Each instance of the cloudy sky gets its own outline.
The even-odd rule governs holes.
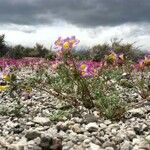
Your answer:
[[[37,42],[44,44],[47,47],[51,47],[50,46],[58,36],[64,37],[74,35],[81,41],[80,44],[81,45],[91,46],[95,44],[107,42],[109,43],[113,38],[124,39],[124,42],[136,42],[136,46],[140,46],[142,49],[150,51],[150,0],[0,0],[0,34],[5,34],[7,43],[10,44],[21,44],[27,46],[33,46]]]

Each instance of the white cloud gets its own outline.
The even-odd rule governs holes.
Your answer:
[[[64,22],[58,22],[56,23],[55,23],[50,26],[24,26],[12,24],[8,25],[2,25],[0,28],[0,34],[5,34],[7,43],[11,45],[21,44],[25,46],[34,46],[36,42],[40,43],[49,48],[59,36],[65,37],[69,36],[74,35],[79,39],[81,40],[80,45],[92,46],[95,44],[107,42],[109,43],[112,38],[116,38],[121,39],[126,42],[137,42],[135,46],[142,46],[142,49],[149,50],[150,50],[150,41],[149,43],[150,35],[150,31],[147,31],[148,28],[149,30],[150,24],[126,24],[118,26],[111,27],[105,26],[107,27],[87,28],[80,28],[70,24],[68,24]]]

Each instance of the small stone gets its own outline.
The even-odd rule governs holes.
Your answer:
[[[96,118],[99,118],[100,116],[100,112],[98,111],[94,111],[93,113]]]
[[[19,123],[15,123],[11,121],[8,121],[6,124],[7,127],[13,128],[19,125],[17,124]]]
[[[42,114],[48,117],[49,115],[50,117],[50,113],[49,110],[46,109],[42,111]]]
[[[138,135],[142,135],[143,133],[143,132],[142,128],[138,125],[133,128],[136,134]]]
[[[99,128],[97,124],[95,123],[90,123],[85,126],[85,130],[90,132],[94,132],[98,131],[98,127]]]
[[[132,141],[132,145],[138,145],[139,144],[141,140],[136,138],[135,137]]]
[[[27,122],[26,125],[29,126],[34,126],[36,125],[32,122]]]
[[[69,150],[85,150],[85,148],[81,145],[75,145]]]
[[[42,147],[42,149],[48,150],[52,144],[52,138],[48,136],[44,136],[40,138],[42,139],[41,140],[40,147]]]
[[[132,147],[132,150],[139,150],[139,146],[137,145],[136,145]],[[142,150],[143,150],[143,149],[142,148]]]
[[[121,149],[122,150],[130,150],[130,142],[128,141],[126,141],[122,144]]]
[[[125,116],[126,116],[129,117],[127,116],[132,117],[143,117],[144,115],[144,111],[140,108],[134,108],[126,112]]]
[[[139,144],[139,149],[144,149],[149,150],[150,149],[150,145],[147,141],[141,140]]]
[[[50,118],[42,117],[35,117],[33,120],[33,122],[37,123],[43,126],[49,126],[51,123],[49,119]]]
[[[117,132],[115,128],[111,130],[111,133],[114,135],[118,134],[117,133]]]
[[[112,147],[106,147],[105,150],[114,150],[114,148]]]
[[[81,129],[80,124],[74,124],[71,128],[74,132],[78,133],[82,133]]]
[[[15,127],[13,130],[14,134],[18,134],[23,132],[24,129],[21,127]]]
[[[90,143],[90,149],[93,150],[100,150],[100,146],[93,143]]]
[[[72,124],[77,123],[82,123],[83,121],[83,119],[78,117],[73,117],[75,118],[72,118],[70,122],[72,122]]]
[[[77,133],[73,132],[72,131],[69,135],[69,137],[72,141],[73,143],[77,144],[78,141],[79,143],[79,139],[77,137]]]
[[[63,148],[63,150],[70,150],[72,146],[70,145],[64,145]]]
[[[87,140],[87,136],[83,134],[78,134],[78,138],[80,142],[83,142],[86,138]]]
[[[41,148],[32,140],[30,141],[29,141],[25,147],[25,149],[23,150],[41,150]]]
[[[32,140],[36,138],[41,136],[41,133],[37,132],[39,131],[34,130],[31,130],[27,131],[27,132],[25,136],[28,140]]]
[[[87,123],[97,122],[98,120],[94,115],[90,114],[86,114],[84,117],[85,123],[86,123],[89,124]]]
[[[41,139],[42,138],[38,137],[34,139],[34,143],[38,145],[40,145],[41,141]]]
[[[58,122],[56,126],[56,127],[58,131],[62,130],[63,131],[67,131],[68,129],[68,124],[67,123],[59,122]]]
[[[128,138],[131,140],[136,137],[136,135],[134,131],[132,130],[128,130],[127,133]]]
[[[85,139],[83,142],[83,143],[88,144],[92,141],[89,139]]]
[[[27,143],[26,139],[24,138],[22,138],[18,143],[14,144],[13,143],[10,147],[10,149],[15,150],[24,150],[24,148]]]
[[[148,131],[149,129],[149,127],[145,124],[142,125],[142,130],[144,131]]]
[[[8,143],[13,143],[13,142],[15,138],[10,136],[7,140]]]
[[[145,139],[150,143],[150,135],[148,135]]]
[[[123,140],[127,138],[127,135],[125,133],[121,132],[120,131],[117,135],[117,136],[120,140],[125,141]]]
[[[17,142],[20,138],[19,137],[15,137],[15,139]]]
[[[110,129],[116,128],[117,130],[121,128],[120,127],[119,124],[111,124],[107,127]]]
[[[103,129],[107,128],[107,125],[103,123],[100,123],[100,127]]]
[[[103,148],[110,147],[114,147],[116,145],[114,144],[116,143],[107,141],[105,142],[104,142],[102,146]]]
[[[105,119],[104,124],[109,125],[112,123],[110,120],[106,120]]]
[[[49,150],[62,150],[62,140],[60,139],[55,138],[55,140],[54,138],[52,142],[52,146],[49,146],[51,147],[47,150],[51,149]]]
[[[63,138],[67,137],[67,134],[63,131],[62,130],[58,133],[57,137]]]

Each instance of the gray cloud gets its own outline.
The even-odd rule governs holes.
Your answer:
[[[50,24],[54,22],[54,21],[58,19],[66,21],[70,23],[85,27],[106,26],[110,26],[117,25],[125,23],[150,22],[150,0],[24,0],[0,0],[0,23],[10,23],[30,25]]]

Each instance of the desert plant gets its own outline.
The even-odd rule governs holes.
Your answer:
[[[107,53],[110,48],[111,47],[107,44],[101,44],[103,45],[98,44],[100,45],[93,46],[90,51],[90,56],[92,60],[97,61],[101,61]]]
[[[96,106],[100,108],[100,111],[103,115],[104,116],[107,118],[114,120],[115,118],[115,120],[118,119],[118,120],[121,119],[121,118],[123,115],[125,111],[125,108],[123,102],[121,102],[121,100],[119,98],[119,94],[114,91],[110,92],[112,93],[109,92],[109,94],[106,94],[106,93],[102,91],[103,92],[98,92],[96,95],[97,103],[98,105]]]

